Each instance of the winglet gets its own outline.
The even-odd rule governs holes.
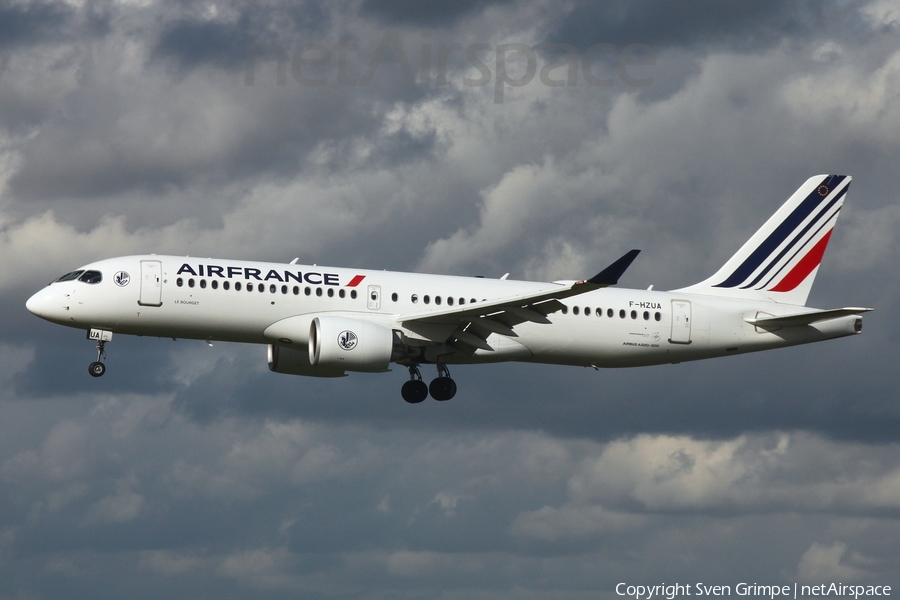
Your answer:
[[[605,269],[587,281],[587,283],[602,286],[611,286],[617,284],[619,279],[629,267],[640,252],[638,249],[633,249],[617,260]]]

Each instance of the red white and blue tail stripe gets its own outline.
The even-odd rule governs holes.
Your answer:
[[[726,264],[709,279],[683,290],[689,292],[741,298],[765,299],[804,306],[842,205],[852,177],[841,175],[818,175],[807,180],[769,220],[761,227]]]

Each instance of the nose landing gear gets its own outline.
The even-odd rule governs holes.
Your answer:
[[[105,374],[106,368],[103,362],[106,356],[105,349],[105,344],[112,339],[112,332],[110,331],[95,329],[90,329],[87,336],[89,340],[97,340],[97,360],[89,365],[89,374],[93,377],[100,377]]]
[[[100,339],[97,344],[97,348],[98,354],[97,361],[93,362],[89,365],[89,372],[92,377],[100,377],[105,373],[106,369],[105,365],[102,361],[106,355],[104,347],[106,342]]]

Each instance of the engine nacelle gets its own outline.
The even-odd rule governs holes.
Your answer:
[[[382,372],[387,370],[390,362],[403,356],[405,349],[400,332],[395,331],[387,326],[369,321],[343,317],[323,316],[314,318],[310,328],[309,339],[309,364],[318,367],[325,367],[351,371],[372,372]]]
[[[268,345],[268,366],[270,370],[277,373],[319,377],[342,377],[347,375],[343,369],[309,365],[309,354],[307,350],[299,350],[273,345]]]

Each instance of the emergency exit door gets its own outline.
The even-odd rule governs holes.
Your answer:
[[[380,286],[374,285],[368,286],[367,306],[369,310],[379,310],[380,308],[381,290]]]

